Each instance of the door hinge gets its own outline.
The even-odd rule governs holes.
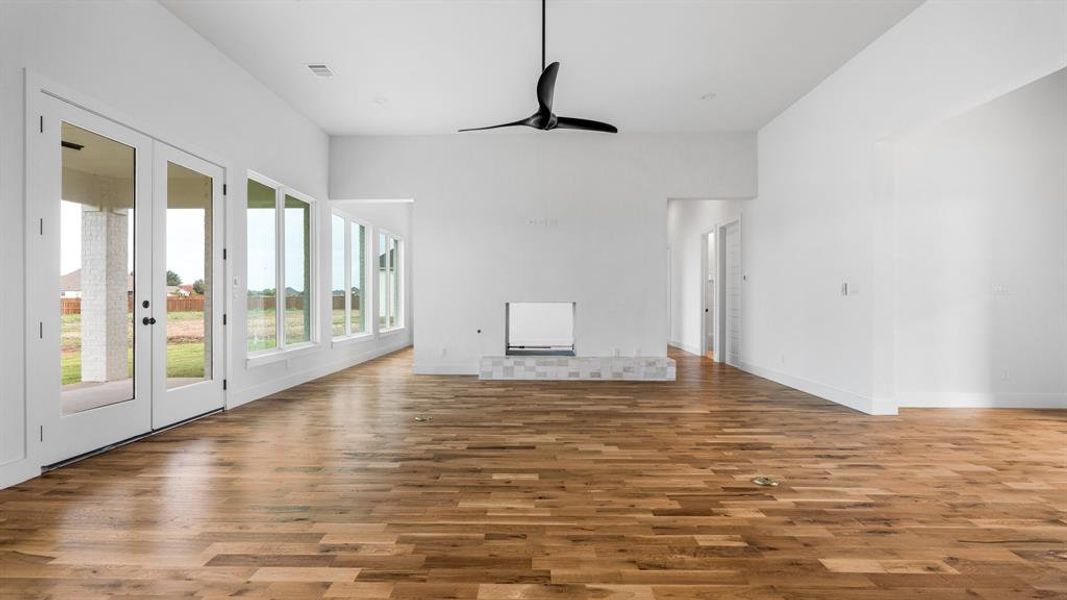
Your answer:
[[[39,235],[43,236],[43,218],[40,218],[39,221]]]
[[[228,193],[228,186],[225,182],[223,185],[223,193],[225,197]]]
[[[39,322],[39,338],[42,339],[43,339],[43,322]]]
[[[228,383],[227,379],[224,379],[223,382],[223,390],[227,390],[228,384]]]
[[[222,256],[223,260],[226,260],[227,258],[227,249],[225,248],[223,248],[222,252]]]
[[[43,127],[43,123],[44,119],[42,114],[39,118],[39,129],[42,134],[44,130]]]
[[[224,326],[227,325],[227,315],[225,312],[223,315],[223,324]]]
[[[39,439],[42,443],[43,441],[43,425],[41,425],[39,431]]]

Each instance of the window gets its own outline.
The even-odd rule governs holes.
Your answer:
[[[276,315],[277,303],[276,251],[277,247],[277,218],[275,190],[254,180],[249,180],[247,200],[247,327],[248,352],[253,352],[276,348],[278,344]]]
[[[285,260],[284,264],[285,284],[283,295],[285,304],[284,331],[287,345],[293,345],[312,342],[312,299],[310,231],[311,225],[311,208],[309,203],[286,194],[284,200],[284,242]]]
[[[334,214],[331,219],[331,332],[334,337],[340,337],[346,335],[347,301],[346,264],[346,223],[344,217]]]
[[[369,297],[366,293],[366,274],[367,270],[366,257],[367,234],[365,225],[351,221],[349,229],[351,237],[350,268],[351,277],[350,290],[350,326],[350,333],[362,333],[367,331],[367,314],[366,307]]]
[[[247,215],[247,350],[251,353],[288,348],[315,342],[314,311],[313,215],[311,201],[277,184],[250,178],[248,182]]]
[[[386,232],[379,232],[378,260],[379,278],[379,329],[384,330],[398,328],[403,326],[401,314],[401,279],[400,266],[401,240]]]
[[[332,270],[332,335],[336,338],[361,334],[367,331],[365,304],[366,261],[366,226],[339,213],[334,213],[331,220]]]

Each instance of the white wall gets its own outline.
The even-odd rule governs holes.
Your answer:
[[[37,474],[40,465],[26,459],[28,447],[27,428],[36,431],[36,424],[26,422],[25,371],[24,278],[39,273],[59,273],[55,265],[41,265],[23,254],[24,67],[92,100],[95,108],[163,140],[221,163],[227,170],[230,193],[226,213],[231,274],[238,277],[230,313],[229,391],[227,401],[231,406],[295,384],[372,354],[372,349],[333,350],[328,342],[294,360],[248,370],[244,360],[244,173],[251,168],[321,200],[318,213],[323,232],[318,247],[328,258],[327,136],[155,2],[0,2],[0,203],[4,216],[0,221],[0,294],[0,481],[0,487]],[[323,319],[322,330],[328,336],[329,321]]]
[[[897,217],[896,354],[896,395],[900,406],[1067,406],[1067,70],[1061,70],[971,111],[899,140],[895,146],[895,192]]]
[[[921,6],[759,132],[759,196],[746,209],[744,223],[743,361],[748,370],[864,411],[895,413],[895,313],[893,299],[895,221],[892,194],[892,138],[952,116],[1062,68],[1067,62],[1067,2],[933,1]],[[848,280],[859,295],[840,296],[840,285]]]
[[[575,339],[582,356],[634,355],[663,356],[666,350],[666,203],[668,197],[744,197],[754,195],[754,137],[750,134],[692,135],[608,135],[558,131],[411,137],[344,137],[331,139],[331,196],[337,198],[415,198],[414,223],[420,250],[414,257],[415,287],[415,370],[421,373],[476,373],[478,357],[504,353],[504,304],[509,301],[576,301]]]
[[[670,344],[691,353],[699,354],[702,346],[701,339],[703,312],[703,297],[705,292],[703,280],[704,251],[703,236],[717,226],[725,224],[739,217],[747,202],[734,200],[685,200],[669,200],[667,212],[668,239],[671,250],[670,303]],[[714,264],[710,268],[714,274]]]

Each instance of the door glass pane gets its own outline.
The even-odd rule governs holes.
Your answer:
[[[213,183],[210,177],[168,161],[167,170],[166,250],[166,311],[167,315],[166,368],[166,384],[167,389],[211,379],[212,337],[212,215]]]
[[[65,415],[132,399],[134,394],[133,367],[134,329],[133,320],[134,260],[135,149],[68,123],[62,123],[62,192],[60,202],[60,231],[61,407]]]
[[[277,306],[276,281],[276,216],[275,189],[249,179],[247,194],[247,310],[246,314],[248,352],[277,348],[276,310]]]
[[[364,226],[357,223],[351,223],[351,302],[351,333],[361,333],[366,331],[366,322],[363,302],[365,286],[366,270],[365,252],[366,242],[366,230]]]
[[[284,256],[285,264],[285,309],[284,313],[285,341],[286,347],[312,341],[312,329],[311,325],[312,305],[311,298],[310,205],[296,198],[286,195],[284,220],[285,232]]]
[[[332,214],[331,223],[331,282],[331,327],[332,335],[336,337],[345,335],[345,222],[344,218]]]

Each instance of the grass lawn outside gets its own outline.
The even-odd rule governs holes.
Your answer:
[[[168,314],[168,330],[176,335],[169,336],[166,351],[167,360],[166,377],[204,378],[204,368],[205,347],[203,335],[203,312],[173,312]],[[66,385],[81,382],[81,314],[61,315],[61,384]],[[133,373],[133,350],[132,342],[127,351],[127,372],[131,377]],[[130,317],[127,339],[133,341],[132,313]]]

